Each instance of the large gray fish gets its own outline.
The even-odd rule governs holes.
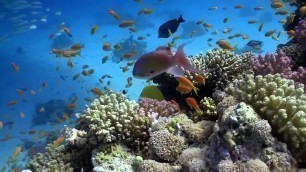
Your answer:
[[[177,30],[180,24],[181,23],[186,21],[182,18],[182,15],[179,15],[181,16],[177,19],[170,20],[166,22],[159,27],[158,33],[158,35],[159,33],[158,38],[167,38],[171,36],[171,34],[175,33]]]
[[[191,72],[202,73],[205,71],[201,71],[194,68],[185,55],[183,48],[185,45],[189,43],[190,42],[188,42],[179,46],[175,54],[176,55],[173,55],[171,49],[168,47],[161,46],[156,49],[155,51],[145,54],[142,56],[135,62],[133,70],[133,75],[135,78],[144,79],[150,79],[165,72],[174,75],[174,77],[180,77],[184,76],[184,71],[179,67],[182,67],[187,70]]]

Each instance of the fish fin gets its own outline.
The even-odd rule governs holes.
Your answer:
[[[192,39],[191,41],[189,41],[179,46],[176,53],[173,58],[175,64],[181,66],[185,69],[191,72],[202,73],[204,72],[199,70],[198,70],[194,68],[190,62],[186,57],[184,52],[183,47],[193,41]]]
[[[174,75],[174,77],[184,77],[184,72],[180,67],[176,66],[172,67],[167,70],[167,73]]]
[[[198,93],[198,92],[200,89],[196,87],[194,87],[193,90],[197,96],[199,96]]]
[[[185,22],[185,21],[182,17],[182,16],[181,14],[178,20],[179,23]]]

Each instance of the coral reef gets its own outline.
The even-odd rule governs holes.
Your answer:
[[[303,46],[306,46],[306,20],[303,20],[299,21],[299,22],[297,26],[296,25],[294,29],[295,31],[295,38],[296,38],[298,43]]]
[[[130,153],[126,152],[127,148],[125,148],[121,145],[117,144],[107,144],[109,145],[104,145],[97,149],[93,150],[92,161],[93,167],[94,165],[93,171],[98,172],[130,172],[135,171],[132,166],[133,161],[134,163],[135,156]]]
[[[59,171],[71,172],[76,171],[81,171],[82,167],[85,171],[84,167],[85,167],[89,168],[87,170],[91,169],[90,160],[90,151],[88,148],[84,147],[82,149],[78,149],[63,145],[55,148],[53,145],[49,144],[46,148],[46,153],[42,154],[43,153],[39,153],[32,158],[29,162],[28,169],[32,170],[34,172],[39,172],[44,171],[48,172]]]
[[[306,144],[305,143],[306,136],[304,128],[306,127],[305,118],[306,120],[306,96],[304,93],[304,85],[300,84],[294,84],[294,80],[283,79],[279,74],[275,75],[268,74],[264,77],[259,75],[254,78],[254,76],[250,75],[229,85],[226,91],[228,94],[234,96],[238,101],[242,101],[251,105],[260,116],[265,119],[271,124],[273,133],[276,133],[282,141],[283,141],[287,144],[295,158],[299,161],[305,161]]]
[[[187,148],[187,144],[185,138],[181,136],[177,135],[175,135],[167,130],[160,130],[158,131],[154,131],[150,136],[149,144],[154,153],[161,159],[168,161],[172,161],[176,160],[183,149]]]
[[[171,166],[171,165],[167,163],[163,163],[157,162],[153,160],[144,160],[137,170],[137,172],[179,172],[181,168],[180,166]]]
[[[292,70],[296,70],[298,67],[303,66],[301,67],[306,67],[306,58],[303,57],[306,57],[306,47],[301,46],[301,45],[296,44],[292,44],[290,45],[278,47],[277,52],[277,53],[282,52],[283,52],[289,57],[292,59],[291,65]]]
[[[300,66],[301,67],[298,67],[296,71],[293,71],[291,67],[292,66],[291,62],[292,62],[291,58],[281,51],[278,52],[274,54],[267,54],[264,56],[261,55],[257,58],[253,57],[253,66],[255,73],[260,75],[275,74],[281,74],[281,76],[285,78],[295,80],[293,81],[305,84],[306,84],[306,73],[304,68]]]
[[[205,152],[208,151],[204,148],[192,147],[185,149],[180,155],[178,160],[182,166],[183,171],[207,171],[208,168],[205,163],[205,156],[206,156]]]
[[[261,55],[253,57],[252,56],[253,68],[256,74],[260,75],[275,74],[279,73],[283,75],[286,75],[291,72],[291,68],[290,66],[291,62],[291,58],[288,57],[285,53],[280,51],[280,52],[272,54],[267,53],[265,56]]]
[[[81,130],[83,130],[88,133],[89,142],[93,145],[97,145],[103,143],[109,143],[118,141],[122,141],[136,150],[139,150],[146,146],[146,143],[149,138],[148,130],[150,126],[150,120],[148,116],[140,115],[138,112],[139,105],[134,101],[130,101],[121,93],[116,93],[110,92],[109,95],[106,94],[94,100],[90,106],[85,110],[83,115],[80,115],[78,123]]]
[[[252,61],[251,63],[250,57],[254,55],[248,52],[240,55],[235,54],[229,51],[217,49],[212,51],[207,51],[205,55],[201,54],[197,56],[193,57],[191,55],[190,59],[193,65],[198,69],[204,71],[208,71],[206,78],[205,88],[210,90],[214,90],[215,88],[220,89],[224,89],[228,82],[232,81],[241,75],[246,74],[252,74],[253,72],[251,67]]]
[[[261,119],[259,115],[249,106],[244,103],[239,103],[236,105],[228,107],[219,119],[217,124],[214,129],[214,133],[208,140],[210,146],[207,148],[206,155],[206,160],[210,169],[213,169],[221,171],[228,171],[241,169],[237,171],[249,171],[251,167],[256,167],[250,164],[253,160],[261,161],[259,169],[268,169],[273,171],[277,168],[287,171],[296,168],[295,160],[294,160],[284,144],[276,140],[272,135],[269,123],[265,120]],[[273,158],[274,162],[272,163],[266,158],[270,155],[275,155],[279,155],[278,158]],[[268,155],[266,150],[271,150]]]
[[[144,116],[148,116],[153,120],[159,117],[164,117],[171,116],[178,112],[179,111],[178,107],[174,104],[168,101],[162,100],[163,101],[154,100],[156,99],[144,98],[140,98],[139,100],[139,104],[140,108],[139,109],[139,113]]]

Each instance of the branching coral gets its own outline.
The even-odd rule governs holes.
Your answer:
[[[273,54],[266,54],[265,56],[261,55],[260,54],[258,58],[254,56],[252,59],[253,63],[253,68],[256,74],[263,75],[271,74],[275,74],[279,73],[283,75],[286,75],[291,72],[291,66],[290,68],[291,59],[285,53],[280,51],[280,52]]]
[[[293,80],[284,79],[279,75],[271,75],[269,74],[264,77],[259,75],[254,78],[254,76],[250,75],[229,85],[226,91],[229,94],[234,96],[237,100],[245,102],[253,106],[256,112],[263,118],[268,120],[272,127],[272,131],[278,135],[280,139],[287,143],[291,151],[297,160],[305,162],[306,160],[306,143],[305,145],[306,137],[306,96],[304,93],[304,86],[301,84],[295,84]]]
[[[207,51],[205,55],[201,54],[197,56],[189,58],[196,68],[204,71],[208,71],[208,74],[206,76],[206,83],[205,83],[208,87],[221,89],[225,88],[226,84],[236,78],[240,75],[245,74],[249,74],[253,73],[251,66],[251,62],[250,57],[254,54],[248,53],[244,53],[240,55],[235,54],[229,51],[223,50],[216,50],[212,51]]]
[[[94,100],[92,104],[84,111],[84,114],[79,117],[79,124],[80,128],[88,133],[89,142],[94,145],[96,145],[99,143],[109,143],[118,141],[122,141],[137,150],[138,150],[145,146],[147,141],[149,137],[148,130],[151,124],[149,117],[139,114],[138,111],[139,106],[135,101],[131,101],[126,98],[121,92],[116,94],[111,92],[108,96],[107,94],[103,95],[99,98]]]
[[[294,31],[295,29],[295,38],[296,38],[298,43],[304,46],[306,46],[306,19],[300,21],[299,22],[298,26],[295,26]]]
[[[292,71],[291,66],[292,66],[291,62],[292,62],[291,58],[287,56],[284,52],[278,51],[280,52],[278,52],[274,54],[267,54],[264,56],[261,55],[257,58],[252,57],[253,61],[253,66],[255,73],[260,75],[275,74],[280,74],[285,78],[295,80],[293,81],[305,84],[306,84],[306,72],[304,68],[303,67],[299,67],[296,71]]]
[[[90,155],[90,149],[89,151],[88,147],[84,147],[81,149],[72,149],[71,147],[67,146],[60,146],[56,148],[54,148],[50,143],[46,148],[46,153],[43,154],[39,153],[32,158],[29,162],[29,169],[33,171],[34,172],[39,172],[43,171],[47,172],[60,171],[71,172],[76,171],[80,171],[84,167],[90,167],[89,162],[90,158],[89,153]]]
[[[298,44],[290,44],[292,45],[280,46],[282,47],[278,48],[277,53],[282,52],[283,52],[289,57],[292,59],[291,65],[292,70],[296,70],[298,67],[303,66],[301,67],[306,67],[306,46],[304,46],[304,47]]]

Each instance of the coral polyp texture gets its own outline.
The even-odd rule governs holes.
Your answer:
[[[139,106],[135,101],[131,101],[126,98],[122,93],[116,93],[110,92],[110,94],[106,94],[93,101],[86,109],[82,115],[80,115],[78,123],[79,123],[80,128],[88,133],[89,141],[91,144],[96,145],[102,143],[109,143],[118,141],[122,141],[128,145],[136,149],[140,149],[145,146],[145,142],[149,139],[148,132],[151,123],[149,117],[142,115],[138,113]]]
[[[292,80],[282,78],[279,74],[273,75],[269,74],[264,76],[259,75],[255,77],[253,75],[249,75],[242,79],[238,80],[231,84],[226,88],[226,92],[230,95],[234,96],[237,100],[250,104],[261,117],[269,121],[272,127],[272,132],[276,134],[280,139],[286,143],[294,156],[299,161],[305,162],[306,158],[306,117],[306,96],[304,92],[304,84],[297,84]]]
[[[291,58],[288,57],[284,52],[280,51],[280,52],[272,54],[267,53],[265,56],[261,55],[252,58],[253,64],[253,68],[256,74],[263,75],[271,74],[275,74],[280,73],[278,74],[286,75],[291,72],[291,66],[290,68],[291,62]]]
[[[298,43],[301,45],[306,46],[306,19],[299,21],[299,23],[296,27],[295,25],[294,31],[295,29],[295,38],[296,38]]]
[[[240,55],[234,53],[226,50],[217,49],[212,51],[210,50],[205,53],[207,54],[200,54],[194,57],[191,56],[190,60],[195,67],[203,71],[207,71],[206,80],[205,84],[209,87],[221,89],[225,88],[227,82],[231,81],[239,76],[243,74],[249,74],[253,73],[251,66],[251,61],[250,57],[254,55],[251,53],[244,53]]]

